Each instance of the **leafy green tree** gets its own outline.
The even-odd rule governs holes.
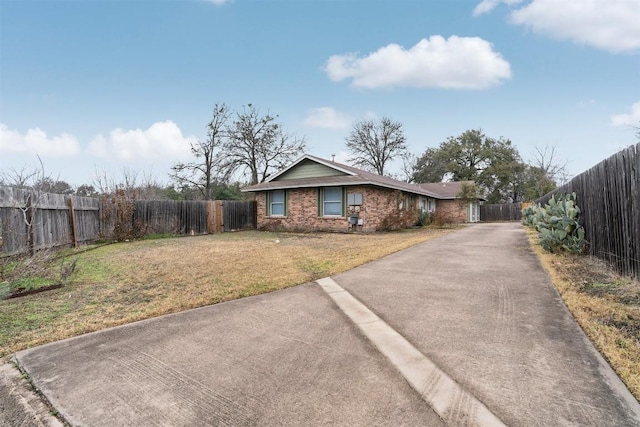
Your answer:
[[[510,140],[502,138],[496,139],[488,137],[480,129],[467,131],[456,137],[450,137],[436,148],[428,148],[418,160],[414,174],[414,181],[419,182],[432,182],[447,179],[454,181],[474,181],[485,195],[489,203],[495,203],[513,201],[518,197],[514,192],[518,184],[518,174],[522,173],[524,165],[516,148]]]
[[[36,181],[33,187],[36,190],[48,193],[62,194],[67,195],[74,194],[74,190],[71,185],[64,181],[58,179],[54,179],[49,177],[42,177]]]
[[[430,147],[418,158],[413,168],[412,181],[419,183],[442,182],[447,174],[447,169],[448,161],[438,148]]]
[[[556,184],[547,174],[543,168],[527,165],[522,175],[521,186],[521,199],[524,201],[532,201],[537,199],[552,191],[556,188]]]
[[[81,184],[83,185],[78,186],[75,193],[77,196],[90,197],[97,197],[99,196],[99,192],[97,191],[93,185],[85,184]]]

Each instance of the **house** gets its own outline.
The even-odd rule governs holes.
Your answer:
[[[421,185],[407,183],[332,161],[309,155],[304,155],[289,166],[270,177],[267,181],[244,188],[243,192],[254,193],[257,203],[258,228],[302,230],[345,230],[351,228],[368,231],[386,228],[390,225],[414,225],[420,211],[436,211],[441,205],[451,217],[450,222],[466,222],[464,205],[456,211],[451,202],[455,202],[455,196],[448,197],[453,188],[448,186],[447,191],[439,187],[434,191]]]
[[[444,216],[452,222],[458,223],[471,222],[478,222],[480,219],[480,202],[485,200],[481,197],[463,201],[458,198],[465,185],[475,185],[474,181],[459,181],[455,182],[427,183],[416,184],[423,189],[439,195],[435,206],[438,211],[444,212]]]

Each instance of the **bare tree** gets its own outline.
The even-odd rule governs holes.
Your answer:
[[[402,176],[401,177],[402,180],[408,183],[412,183],[414,180],[414,171],[416,167],[418,159],[416,155],[408,151],[406,151],[401,157],[402,162],[401,171]]]
[[[32,187],[35,181],[39,178],[41,171],[36,169],[30,169],[24,166],[20,169],[16,169],[12,168],[6,171],[0,172],[0,184],[3,185],[12,186],[18,188],[28,188]]]
[[[96,167],[93,185],[83,185],[78,188],[77,195],[91,195],[96,196],[100,194],[107,196],[113,195],[120,190],[127,199],[134,200],[161,200],[167,198],[165,189],[161,183],[157,180],[151,170],[138,171],[130,168],[123,167],[118,175],[110,173],[105,170],[99,172]]]
[[[1,184],[28,190],[24,192],[24,200],[16,202],[15,206],[21,211],[26,228],[28,253],[32,257],[35,252],[34,229],[36,218],[35,212],[42,200],[43,194],[43,189],[36,184],[48,181],[54,181],[45,174],[45,168],[41,158],[37,156],[39,163],[39,168],[31,169],[24,167],[20,169],[11,169],[7,172],[2,173],[0,179]]]
[[[384,117],[378,121],[372,120],[365,120],[354,124],[354,128],[346,139],[346,146],[350,150],[352,155],[348,160],[356,166],[372,170],[380,175],[384,175],[385,170],[385,166],[397,156],[403,156],[407,151],[406,140],[401,123],[392,121],[388,118]]]
[[[188,185],[196,188],[202,193],[204,200],[211,200],[214,186],[222,179],[220,164],[220,150],[228,142],[228,132],[227,128],[229,119],[231,114],[227,106],[223,103],[214,105],[212,119],[208,124],[207,139],[204,141],[199,140],[195,143],[191,143],[191,151],[197,160],[186,163],[177,163],[172,168],[172,172],[168,175],[177,182],[180,186]]]
[[[543,148],[536,146],[533,160],[529,162],[532,167],[538,168],[543,171],[547,178],[558,184],[558,183],[563,184],[568,180],[569,176],[567,170],[568,160],[564,160],[560,159],[556,146],[545,145]]]
[[[250,184],[256,184],[264,181],[270,176],[272,172],[285,166],[302,153],[306,147],[306,142],[304,138],[299,138],[285,133],[280,124],[276,122],[277,117],[268,113],[264,115],[253,104],[249,104],[236,114],[235,120],[228,129],[228,137],[221,150],[221,158],[220,167],[228,181],[236,172],[248,173]]]

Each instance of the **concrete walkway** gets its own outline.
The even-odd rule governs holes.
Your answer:
[[[640,406],[590,344],[567,311],[532,252],[519,224],[478,224],[333,277],[338,288],[308,284],[281,291],[140,322],[42,346],[17,353],[15,358],[53,405],[72,425],[92,426],[283,425],[423,425],[483,425],[501,423],[512,426],[549,425],[640,426]],[[410,354],[412,365],[435,369],[448,379],[448,394],[420,381],[421,370],[408,370],[403,354]],[[355,298],[362,321],[352,321],[324,290]],[[367,316],[375,322],[363,328]],[[447,417],[447,408],[453,408],[454,415]],[[484,414],[480,419],[466,414]]]

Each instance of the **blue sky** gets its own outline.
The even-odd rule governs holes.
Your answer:
[[[265,112],[275,113],[288,132],[307,138],[310,155],[346,160],[345,139],[354,121],[385,116],[403,123],[410,150],[417,155],[468,129],[482,128],[488,136],[510,138],[525,160],[533,157],[535,146],[555,145],[574,176],[637,140],[631,125],[640,125],[640,3],[636,0],[454,0],[450,1],[280,0],[191,1],[109,0],[0,0],[0,170],[34,168],[40,156],[48,173],[75,185],[94,182],[96,172],[117,177],[127,168],[168,181],[167,173],[174,162],[189,159],[189,141],[204,137],[214,103],[225,102],[235,110],[250,102]]]

